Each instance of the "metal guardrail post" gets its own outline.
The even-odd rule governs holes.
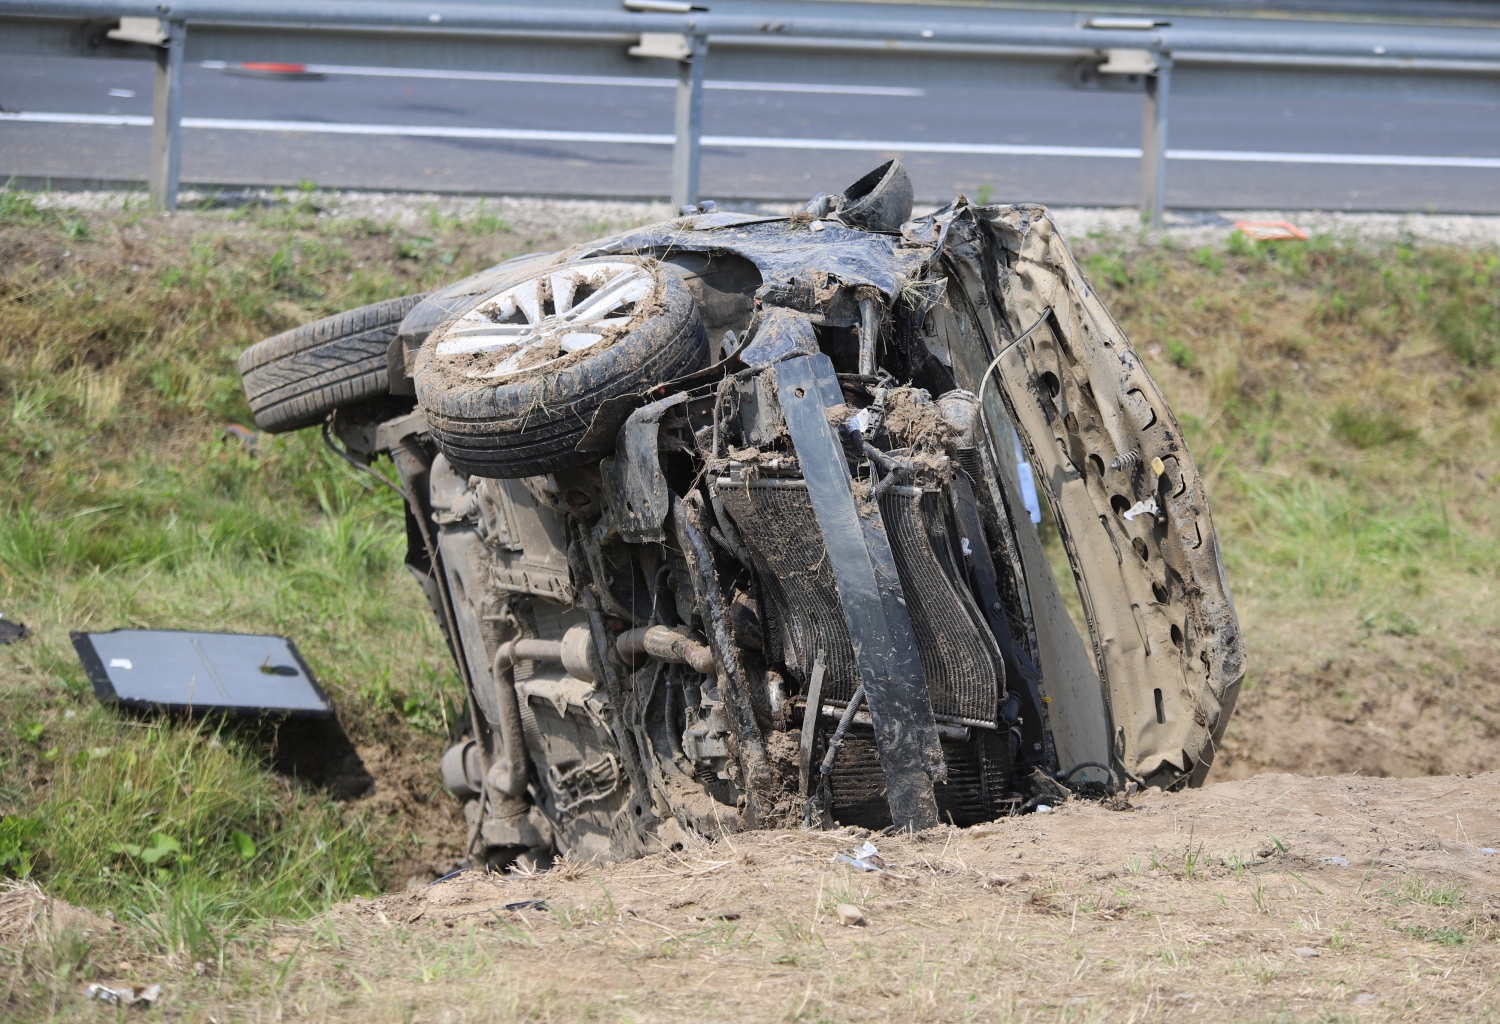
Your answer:
[[[150,153],[149,184],[152,206],[158,209],[176,210],[180,174],[183,60],[186,30],[185,21],[165,19],[162,24],[167,36],[157,49],[155,57],[156,68],[154,90],[152,139]]]
[[[1144,109],[1143,114],[1140,212],[1142,219],[1154,228],[1162,228],[1165,204],[1167,131],[1172,55],[1166,51],[1154,54],[1157,66],[1156,72],[1145,77]]]
[[[704,73],[707,51],[707,37],[702,35],[687,35],[688,55],[679,62],[675,120],[675,140],[673,157],[672,206],[679,210],[698,201],[702,123],[702,108]]]

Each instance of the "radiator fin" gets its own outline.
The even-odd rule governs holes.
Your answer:
[[[765,570],[757,575],[775,620],[774,634],[781,645],[785,665],[799,672],[804,683],[810,675],[819,650],[824,651],[825,671],[822,691],[823,699],[847,703],[859,682],[859,673],[830,564],[806,485],[798,481],[752,481],[748,486],[721,479],[718,486],[723,505],[739,530],[754,562]]]
[[[915,634],[934,713],[996,724],[1004,670],[999,651],[952,559],[941,492],[910,487],[893,487],[882,496],[880,505]]]

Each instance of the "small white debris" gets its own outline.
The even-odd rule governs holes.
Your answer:
[[[109,668],[119,668],[129,670],[133,669],[133,664],[131,660],[127,658],[112,658],[109,664]]]
[[[115,98],[134,98],[136,94],[135,90],[120,88],[112,88],[108,90],[108,96]]]
[[[1345,857],[1336,855],[1321,858],[1322,863],[1336,866],[1345,867],[1349,867],[1349,860]]]
[[[1492,855],[1496,853],[1496,849],[1487,847],[1481,849],[1480,853],[1488,855]]]
[[[809,226],[809,230],[813,232],[820,232],[826,229],[826,224],[822,221],[813,221]]]
[[[1291,951],[1294,956],[1301,958],[1314,958],[1322,955],[1320,950],[1306,947],[1298,947]]]
[[[1154,517],[1160,514],[1159,508],[1153,496],[1138,502],[1122,514],[1125,519],[1133,522],[1136,517],[1145,514],[1149,514]]]
[[[118,982],[94,983],[87,986],[86,997],[91,1000],[96,1000],[107,1005],[126,1006],[155,1004],[161,994],[161,985],[141,986]]]
[[[834,855],[833,862],[848,864],[862,871],[873,872],[879,872],[883,870],[885,865],[876,847],[867,840],[861,847],[855,848],[852,855],[840,853]]]
[[[847,927],[862,926],[866,924],[866,917],[859,908],[850,904],[838,904],[836,910],[841,923]]]
[[[1042,814],[1047,813],[1051,813],[1053,809],[1050,805],[1044,804],[1039,804],[1035,809],[1036,813]]]

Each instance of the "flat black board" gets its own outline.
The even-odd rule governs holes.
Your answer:
[[[330,703],[290,638],[272,636],[159,630],[117,630],[103,633],[71,633],[72,641],[99,700],[105,703],[145,711],[262,716],[327,718],[334,714]]]

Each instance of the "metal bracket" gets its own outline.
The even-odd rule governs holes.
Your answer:
[[[826,409],[843,401],[832,363],[821,354],[789,358],[776,364],[778,394],[832,568],[872,720],[893,822],[898,828],[920,830],[938,824],[933,784],[945,776],[945,765],[912,625],[905,607],[894,558],[876,508],[862,513],[855,501],[844,451],[828,422]]]
[[[605,499],[612,520],[624,540],[630,543],[659,543],[665,539],[664,523],[670,511],[670,492],[660,466],[658,448],[660,421],[667,411],[687,401],[687,395],[680,393],[638,409],[628,417],[617,439],[615,456],[601,461],[601,474]]]

